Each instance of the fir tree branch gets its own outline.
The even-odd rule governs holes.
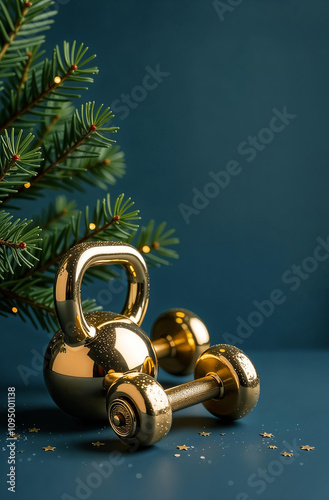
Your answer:
[[[19,32],[23,24],[24,19],[26,16],[32,4],[31,2],[25,2],[25,8],[22,10],[21,15],[16,18],[14,25],[14,29],[10,35],[9,36],[9,41],[4,44],[0,53],[0,62],[15,39]]]
[[[13,166],[15,165],[17,160],[19,160],[19,156],[17,155],[16,154],[17,158],[15,158],[13,157],[10,162],[9,160],[7,163],[7,165],[3,170],[3,171],[0,175],[0,182],[2,182],[4,178]]]
[[[42,180],[45,176],[53,171],[55,167],[64,162],[68,157],[71,154],[81,146],[86,140],[89,136],[95,132],[94,128],[90,127],[88,131],[78,140],[73,144],[58,158],[32,179],[30,180],[30,184],[29,188],[33,187],[37,183]],[[22,184],[15,192],[10,194],[3,200],[2,205],[4,205],[10,201],[14,197],[18,195],[27,188]],[[1,176],[0,181],[1,183]]]
[[[64,250],[52,258],[42,265],[29,270],[24,276],[24,278],[28,278],[37,273],[42,273],[46,271],[59,262],[64,256],[67,252],[67,249]],[[76,245],[84,242],[96,236],[112,226],[116,222],[118,222],[118,216],[114,216],[109,222],[100,227],[96,230],[92,232],[88,231],[84,234],[85,235],[73,244]]]
[[[6,247],[18,249],[22,247],[21,246],[23,242],[16,243],[12,242],[2,239],[0,239],[0,246],[6,246]]]
[[[62,51],[57,45],[50,58],[41,58],[45,52],[39,49],[45,38],[41,33],[50,28],[56,11],[51,8],[53,0],[0,0],[0,76],[1,80],[0,109],[0,144],[0,202],[8,202],[16,196],[15,202],[25,199],[36,200],[48,189],[76,191],[92,185],[105,189],[125,174],[124,155],[108,136],[118,129],[107,124],[114,116],[109,108],[95,108],[95,103],[89,102],[77,111],[71,101],[79,96],[76,91],[85,90],[99,69],[88,64],[95,56],[85,56],[88,49],[82,44],[64,42]],[[147,262],[156,266],[168,263],[178,255],[170,246],[179,242],[173,235],[173,230],[165,230],[165,222],[155,228],[152,221],[137,234],[138,211],[131,208],[133,203],[120,194],[111,207],[109,194],[103,201],[98,200],[91,213],[86,206],[84,214],[77,209],[74,201],[67,201],[63,195],[30,220],[14,219],[10,213],[0,209],[0,316],[16,314],[24,321],[28,319],[35,326],[50,331],[57,327],[52,286],[58,263],[74,245],[87,241],[120,241],[131,243],[137,238],[135,246],[143,253]],[[86,282],[96,279],[109,280],[116,274],[112,267],[101,270],[95,267],[86,274]],[[94,301],[83,301],[84,312],[100,309]],[[15,125],[9,133],[8,126]]]
[[[70,154],[71,154],[83,144],[89,136],[95,132],[96,128],[92,125],[89,130],[84,133],[82,137],[73,144],[58,158],[53,162],[44,170],[37,175],[31,182],[31,186],[32,186],[42,179],[43,179],[45,175],[49,174],[56,166],[64,162]]]
[[[47,229],[49,226],[59,221],[63,216],[67,214],[67,209],[63,209],[63,210],[45,223],[41,228],[43,230]]]
[[[17,91],[17,108],[19,103],[21,93],[27,80],[28,80],[28,73],[31,66],[32,60],[32,56],[33,56],[32,52],[29,51],[26,53],[27,57],[21,78]]]
[[[84,171],[78,164],[70,162],[66,165],[66,160],[76,160],[81,158],[80,150],[83,154],[82,159],[90,157],[100,156],[99,148],[104,148],[108,149],[110,145],[114,141],[104,136],[103,133],[113,133],[117,131],[117,127],[106,127],[107,122],[113,118],[112,112],[109,107],[102,111],[102,105],[95,111],[95,102],[88,102],[85,106],[81,105],[81,112],[76,111],[70,123],[70,127],[65,126],[63,136],[59,136],[56,132],[53,141],[54,145],[44,151],[46,158],[50,163],[44,162],[44,166],[39,169],[37,175],[30,177],[28,185],[28,197],[33,196],[35,191],[39,189],[39,183],[43,188],[45,177],[50,182],[52,187],[56,188],[61,181],[60,187],[65,187],[65,179],[69,176],[68,170],[79,170],[80,174]],[[26,184],[21,183],[19,187],[14,189],[2,196],[2,205],[6,204],[15,197],[26,192]],[[65,175],[58,175],[57,168],[60,166]],[[94,152],[97,144],[98,152]],[[85,144],[84,151],[80,148]],[[55,149],[54,153],[51,148]],[[56,169],[56,173],[52,171]]]
[[[85,228],[83,234],[80,234],[80,225],[82,212],[78,212],[77,217],[63,227],[60,234],[54,234],[54,231],[48,240],[44,242],[43,255],[47,257],[43,263],[42,259],[37,266],[25,272],[21,279],[22,281],[37,274],[39,275],[45,273],[61,260],[69,249],[73,246],[86,241],[99,238],[113,239],[120,234],[121,239],[126,239],[131,235],[118,226],[122,225],[134,231],[139,227],[130,222],[138,218],[138,211],[135,210],[128,212],[134,203],[129,198],[124,201],[124,196],[122,193],[115,202],[112,211],[109,194],[102,202],[98,201],[93,212],[93,220],[96,222],[90,222],[89,215],[89,207],[87,206],[85,210]],[[47,251],[49,247],[53,248],[53,244],[57,241],[57,255]],[[69,237],[72,231],[74,235],[73,242]],[[108,230],[113,227],[110,237]],[[59,245],[58,240],[63,242]]]
[[[18,293],[12,291],[4,287],[0,287],[0,294],[5,297],[7,297],[18,302],[19,303],[23,303],[34,308],[36,308],[41,309],[54,316],[56,316],[56,314],[55,309],[41,303],[35,301]]]
[[[69,78],[69,76],[78,68],[70,67],[62,77],[58,77],[60,81],[54,81],[50,86],[45,89],[37,96],[19,110],[18,110],[4,123],[0,127],[0,134],[11,125],[15,121],[21,116],[31,110],[35,106],[43,101],[46,97],[57,89],[63,82]]]
[[[41,147],[43,144],[46,138],[52,131],[54,127],[61,118],[61,115],[59,114],[55,114],[57,115],[54,115],[51,121],[47,126],[40,137],[39,138],[36,144],[36,147]]]
[[[14,270],[17,266],[22,267],[22,264],[32,269],[33,265],[29,259],[38,260],[33,253],[41,249],[37,246],[40,241],[39,235],[40,231],[38,227],[30,228],[31,220],[23,219],[24,220],[16,219],[13,223],[11,214],[4,211],[0,211],[0,279],[10,276],[14,274]]]
[[[15,185],[24,183],[28,179],[37,174],[34,169],[39,167],[42,160],[40,157],[41,153],[38,149],[30,149],[30,145],[35,137],[30,133],[23,137],[23,132],[21,129],[16,136],[15,134],[15,130],[13,127],[10,135],[6,129],[4,136],[1,136],[0,145],[0,198],[6,198],[7,194],[15,192]],[[12,180],[16,173],[17,175],[16,179]],[[9,179],[4,179],[7,175]]]
[[[169,259],[177,259],[179,254],[168,246],[179,244],[179,239],[173,236],[175,229],[166,230],[166,223],[162,222],[156,229],[155,226],[154,220],[151,220],[147,225],[142,227],[142,228],[135,244],[134,241],[136,233],[131,236],[129,242],[135,245],[142,254],[143,254],[148,265],[157,267],[161,265],[169,265]]]

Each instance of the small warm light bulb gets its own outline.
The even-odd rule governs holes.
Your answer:
[[[179,318],[184,318],[185,317],[185,313],[181,312],[176,312],[176,316],[181,317]]]
[[[225,349],[221,348],[221,349],[218,350],[223,353],[226,352]]]
[[[150,251],[150,247],[146,245],[142,247],[142,252],[145,253],[149,253]]]
[[[94,230],[96,227],[95,223],[91,222],[89,225],[89,229],[92,230]]]
[[[19,310],[15,307],[12,307],[12,311],[15,315],[18,311]]]
[[[24,186],[26,189],[30,188],[31,185],[30,182],[28,182],[24,184]]]
[[[183,323],[183,319],[181,318],[177,318],[175,319],[176,323],[181,324]]]
[[[61,83],[61,78],[58,76],[57,75],[54,79],[54,83],[57,84]]]

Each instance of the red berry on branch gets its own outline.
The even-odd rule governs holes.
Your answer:
[[[32,6],[32,2],[28,1],[27,0],[24,4],[24,6],[28,8]]]
[[[119,215],[115,215],[113,219],[115,220],[113,221],[119,221],[120,220],[120,216]]]
[[[77,70],[78,68],[79,67],[75,64],[72,64],[71,66],[71,70]]]
[[[25,242],[21,241],[23,242],[20,242],[19,246],[22,250],[26,248],[26,246],[27,246]]]
[[[95,131],[97,127],[95,127],[97,126],[93,124],[90,126],[90,130],[93,131]]]
[[[20,156],[15,154],[14,154],[12,158],[14,162],[15,162],[19,160],[20,160]]]

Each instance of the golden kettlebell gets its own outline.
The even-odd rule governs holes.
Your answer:
[[[157,360],[154,348],[149,338],[140,327],[146,312],[149,300],[149,277],[145,261],[139,252],[132,246],[118,242],[87,242],[75,246],[66,255],[59,266],[54,285],[54,302],[61,329],[54,335],[46,350],[44,366],[44,377],[46,385],[55,403],[66,412],[76,417],[106,420],[106,391],[103,386],[104,375],[112,372],[123,373],[135,371],[147,374],[153,377],[157,377]],[[81,283],[85,271],[92,266],[107,264],[122,265],[126,272],[128,283],[126,300],[120,315],[112,312],[101,311],[84,314],[81,305]]]

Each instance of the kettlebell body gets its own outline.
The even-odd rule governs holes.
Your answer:
[[[80,418],[107,420],[106,407],[106,392],[103,386],[104,376],[110,373],[122,373],[133,371],[145,373],[157,377],[157,359],[155,351],[149,338],[140,326],[146,312],[149,296],[149,277],[144,259],[134,247],[125,244],[104,242],[90,242],[74,246],[64,258],[57,272],[54,289],[55,306],[61,328],[51,340],[46,351],[44,365],[44,379],[50,394],[57,405],[67,413]],[[112,264],[122,264],[126,271],[128,281],[127,298],[121,314],[102,311],[84,314],[81,307],[81,283],[84,272],[92,265]]]

